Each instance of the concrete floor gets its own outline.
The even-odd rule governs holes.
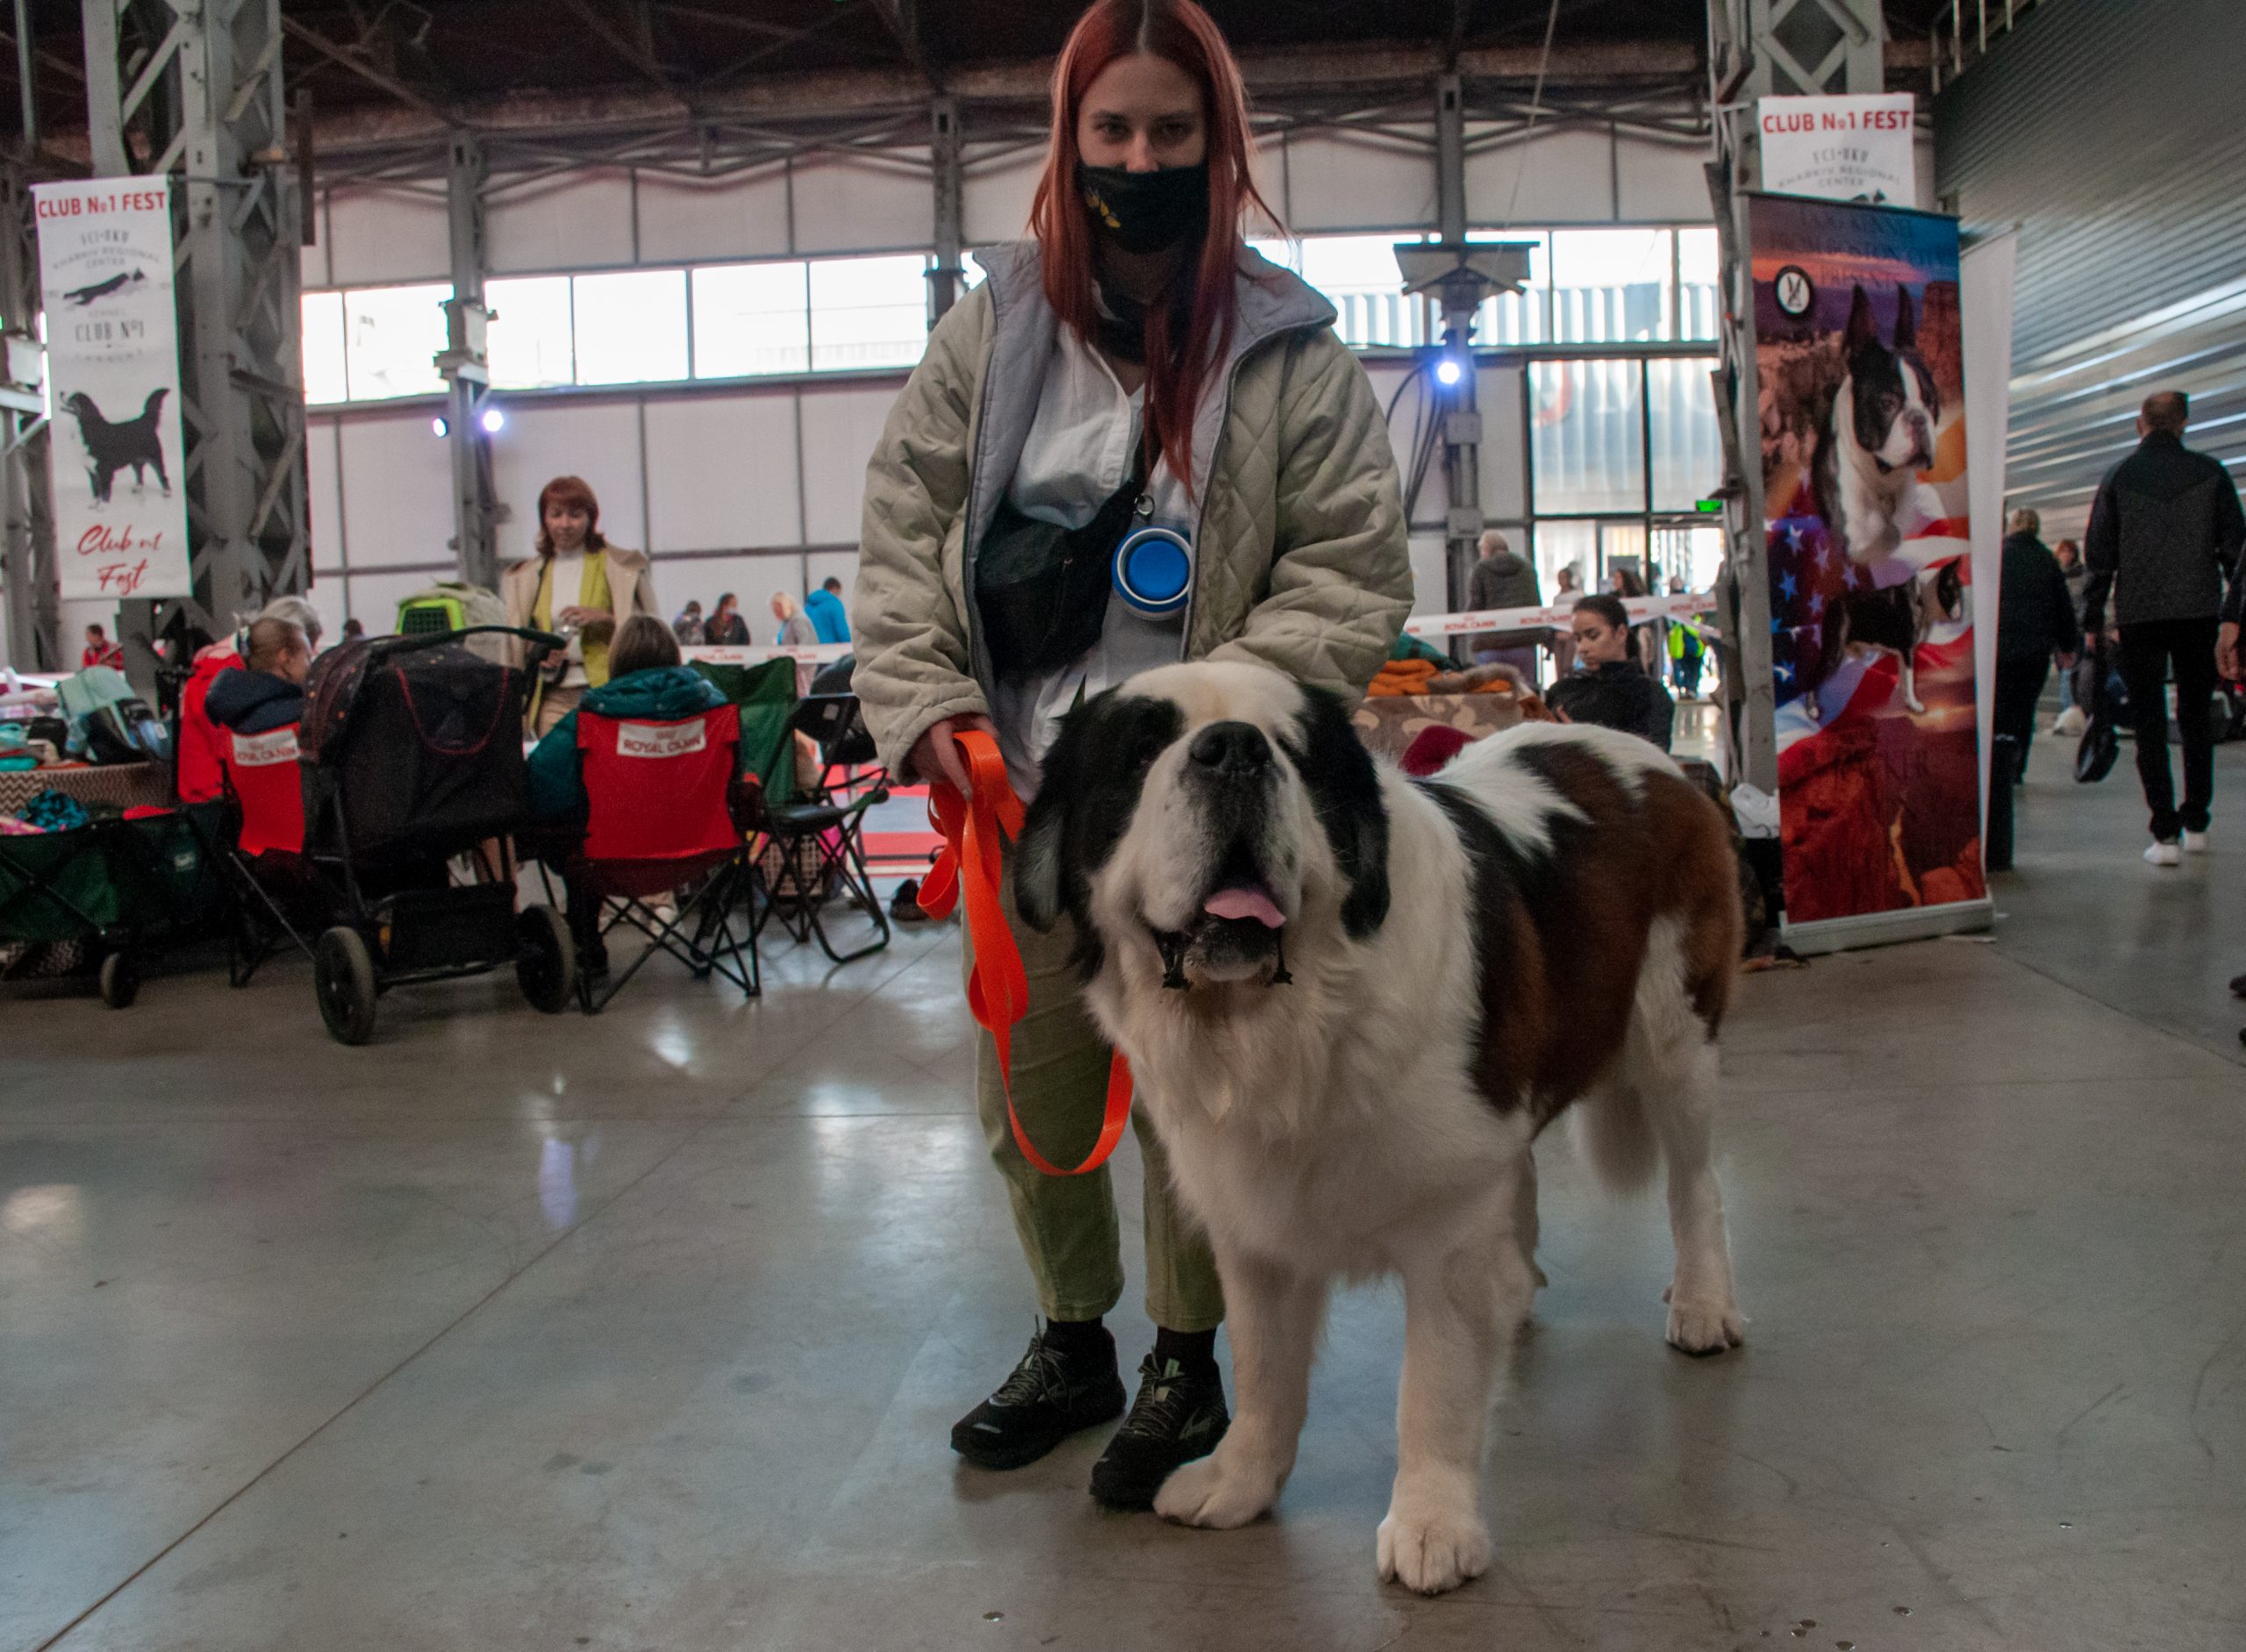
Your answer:
[[[999,1194],[965,1105],[969,1056],[950,930],[907,932],[888,955],[836,971],[784,950],[753,1005],[657,970],[598,1019],[539,1018],[498,982],[394,995],[371,1048],[344,1051],[320,1032],[304,968],[283,964],[238,994],[211,973],[154,978],[125,1014],[76,996],[0,1002],[0,1648],[1432,1648],[2225,1649],[2246,1641],[2246,1080],[2220,978],[2246,966],[2245,840],[2180,874],[2142,868],[2128,770],[2085,792],[2038,770],[1996,942],[1925,942],[1748,979],[1727,1045],[1724,1169],[1750,1344],[1726,1360],[1688,1362],[1660,1343],[1667,1241],[1656,1201],[1616,1205],[1586,1191],[1559,1142],[1546,1155],[1546,1293],[1514,1365],[1487,1475],[1499,1555],[1487,1577],[1434,1603],[1376,1584],[1371,1533],[1385,1505],[1401,1312],[1391,1291],[1353,1291],[1336,1304],[1299,1469],[1272,1521],[1217,1535],[1098,1513],[1084,1491],[1097,1436],[1009,1477],[959,1467],[945,1430],[1020,1352],[1031,1310]],[[2224,753],[2222,819],[2246,823],[2246,751]],[[1116,1319],[1128,1360],[1148,1334],[1134,1306]]]

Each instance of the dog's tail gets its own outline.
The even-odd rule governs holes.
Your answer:
[[[151,421],[158,412],[168,393],[168,387],[160,387],[151,392],[145,403],[139,419]]]
[[[1621,1082],[1600,1086],[1570,1110],[1570,1128],[1577,1154],[1591,1166],[1602,1184],[1614,1193],[1634,1193],[1650,1183],[1660,1159],[1658,1145],[1637,1089]]]

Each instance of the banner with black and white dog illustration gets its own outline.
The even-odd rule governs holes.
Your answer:
[[[61,597],[68,600],[189,596],[191,583],[184,494],[172,221],[166,179],[132,176],[34,185],[52,403],[51,476]]]

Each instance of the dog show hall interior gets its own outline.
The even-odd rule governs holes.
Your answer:
[[[338,1648],[1557,1648],[2073,1652],[2246,1646],[2246,346],[2230,79],[2246,17],[2223,0],[15,0],[0,206],[0,1652]]]

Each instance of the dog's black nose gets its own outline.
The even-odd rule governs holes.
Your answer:
[[[1211,724],[1195,735],[1189,749],[1191,759],[1198,765],[1224,775],[1248,775],[1270,765],[1271,753],[1268,740],[1261,730],[1243,721],[1227,721]]]

